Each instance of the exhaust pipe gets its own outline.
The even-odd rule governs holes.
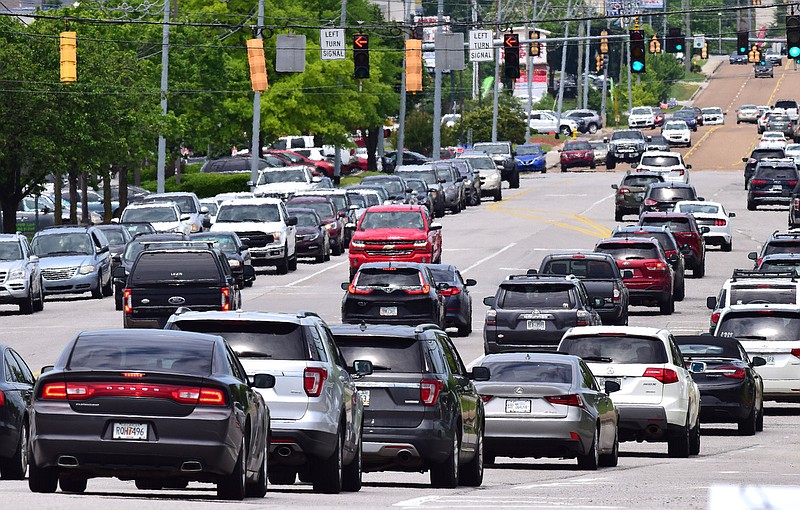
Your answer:
[[[73,456],[63,455],[58,458],[57,463],[58,467],[77,467],[79,464],[77,458]]]
[[[198,461],[186,461],[182,463],[180,470],[186,472],[197,472],[202,471],[202,464]]]
[[[397,456],[396,456],[398,461],[403,464],[407,463],[412,459],[412,455],[410,451],[406,449],[398,451]]]
[[[291,448],[287,446],[281,446],[276,449],[276,454],[281,457],[289,457],[293,452]]]
[[[662,429],[656,425],[651,424],[646,427],[646,431],[648,435],[654,438],[658,438],[662,436],[663,436],[664,433]]]

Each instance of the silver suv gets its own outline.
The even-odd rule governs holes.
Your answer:
[[[0,304],[15,304],[19,306],[21,313],[28,314],[43,310],[44,300],[41,271],[39,267],[39,259],[32,253],[25,236],[21,234],[0,234]]]
[[[371,362],[354,361],[352,368],[347,366],[326,323],[313,312],[301,312],[296,314],[251,312],[184,312],[180,310],[169,319],[165,329],[199,332],[220,335],[226,339],[238,356],[247,374],[268,373],[274,375],[277,381],[274,388],[258,390],[269,406],[271,418],[271,438],[269,464],[269,481],[274,484],[293,484],[298,474],[301,481],[312,481],[315,492],[330,493],[361,490],[363,405],[353,379],[373,373]]]
[[[563,113],[562,116],[577,121],[579,132],[594,134],[602,127],[602,119],[597,111],[588,109],[577,109],[575,110],[569,110]]]

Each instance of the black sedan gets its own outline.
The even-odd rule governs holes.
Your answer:
[[[296,252],[298,257],[312,257],[319,263],[330,260],[331,254],[331,247],[329,233],[325,227],[325,223],[314,209],[306,208],[296,208],[292,207],[287,209],[288,213],[293,216],[297,217],[296,234]]]
[[[763,430],[763,382],[754,367],[766,365],[765,359],[757,356],[750,358],[738,340],[731,338],[701,335],[699,336],[675,336],[676,340],[687,364],[692,364],[693,378],[700,390],[701,398],[700,423],[737,423],[740,435],[752,435]]]
[[[119,266],[119,257],[124,250],[127,243],[131,240],[133,236],[128,229],[126,225],[112,223],[110,224],[98,225],[97,228],[102,230],[109,242],[109,251],[112,257],[112,268]]]
[[[240,288],[245,287],[251,287],[256,279],[256,275],[252,265],[252,259],[247,245],[243,243],[237,234],[231,231],[214,231],[212,232],[204,232],[191,235],[191,240],[209,241],[214,243],[214,247],[220,249],[228,260],[232,273]]]
[[[12,479],[19,480],[24,479],[28,465],[28,433],[26,425],[26,416],[31,400],[35,380],[29,368],[19,354],[9,347],[0,344],[0,473],[4,479]]]
[[[478,284],[474,279],[463,279],[456,266],[444,264],[430,264],[429,267],[437,284],[445,283],[450,287],[439,291],[445,301],[446,327],[457,327],[459,336],[468,336],[472,330],[472,300],[468,287]]]
[[[218,336],[172,331],[138,329],[83,332],[70,341],[51,370],[44,370],[36,383],[30,414],[29,487],[32,492],[53,493],[59,484],[63,492],[84,493],[89,477],[116,477],[122,480],[135,480],[139,489],[160,489],[164,487],[182,487],[192,481],[215,483],[220,499],[241,500],[246,496],[263,497],[267,489],[267,454],[269,446],[269,411],[256,388],[274,387],[274,376],[256,373],[251,384],[239,360],[224,339]]]

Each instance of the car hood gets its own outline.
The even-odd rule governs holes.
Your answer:
[[[516,159],[520,161],[533,161],[545,158],[543,154],[538,154],[536,155],[519,155],[515,156]]]
[[[210,231],[231,231],[238,232],[251,231],[266,232],[270,233],[279,231],[285,228],[284,222],[216,222],[210,229]]]
[[[655,118],[655,114],[631,114],[628,118],[635,119],[646,119]]]
[[[180,221],[175,221],[173,222],[151,222],[151,224],[156,231],[157,232],[167,232],[174,231],[183,225]]]
[[[296,226],[296,234],[299,235],[320,234],[320,228],[311,226]]]
[[[680,135],[689,134],[690,136],[690,132],[688,129],[684,129],[676,130],[670,129],[668,130],[664,130],[662,131],[662,135],[666,136],[673,135]]]
[[[293,182],[286,182],[284,183],[274,183],[255,186],[253,193],[257,195],[263,193],[288,193],[313,189],[313,185],[309,183]]]
[[[70,255],[66,256],[41,257],[39,264],[42,269],[66,267],[89,265],[93,264],[93,260],[91,256],[85,255]]]
[[[9,272],[17,268],[25,268],[25,260],[4,260],[0,262],[0,271]]]
[[[427,239],[427,235],[426,231],[417,229],[389,228],[378,228],[365,231],[357,230],[351,239],[360,241],[379,240],[418,240]]]

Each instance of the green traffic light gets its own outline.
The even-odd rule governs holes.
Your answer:
[[[796,46],[790,47],[788,52],[790,57],[795,58],[800,57],[800,47]]]
[[[644,67],[644,63],[639,61],[633,61],[631,65],[632,69],[637,72],[642,71]]]
[[[746,53],[746,48],[742,47],[739,48],[739,53]]]
[[[681,51],[682,51],[682,45],[680,44],[676,44],[676,50]]]

